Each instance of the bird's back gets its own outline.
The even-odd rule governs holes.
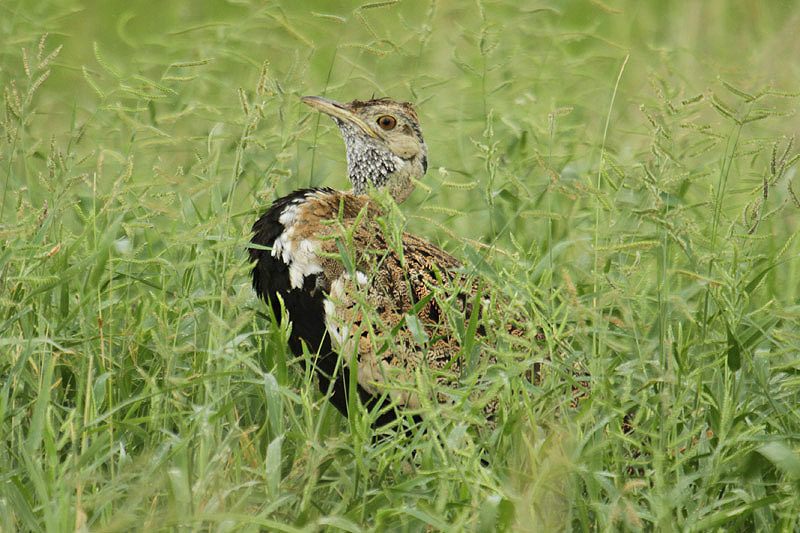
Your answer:
[[[255,225],[253,242],[268,249],[250,249],[251,260],[255,261],[253,284],[259,295],[269,301],[280,317],[280,295],[292,324],[290,347],[299,356],[304,342],[311,353],[319,354],[318,370],[333,378],[337,367],[349,375],[351,361],[355,361],[360,397],[374,403],[374,399],[387,395],[397,406],[417,408],[422,400],[416,382],[418,372],[432,373],[435,384],[443,386],[458,384],[466,376],[465,369],[477,370],[494,362],[494,356],[482,357],[473,336],[505,335],[524,345],[523,328],[508,322],[487,333],[481,316],[497,305],[478,279],[465,273],[458,260],[427,241],[405,232],[395,232],[369,198],[322,188],[297,191],[277,201]],[[447,393],[445,388],[428,396],[437,401],[445,401]]]

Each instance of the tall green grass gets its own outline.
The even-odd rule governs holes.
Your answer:
[[[800,67],[795,4],[572,2],[521,7],[514,2],[337,4],[101,3],[10,1],[0,5],[0,83],[3,93],[0,169],[0,525],[1,531],[286,530],[792,530],[800,513],[800,325],[800,286],[797,121]],[[426,406],[423,427],[373,442],[369,412],[345,420],[320,396],[312,377],[301,373],[285,342],[288,336],[250,290],[245,248],[252,223],[277,195],[312,184],[346,188],[343,148],[333,125],[298,102],[303,94],[363,99],[373,94],[417,102],[431,157],[425,182],[402,208],[407,227],[456,254],[545,329],[546,372],[535,387],[516,375],[513,360],[498,366],[489,383],[503,402],[495,431],[475,431],[480,412],[468,399],[449,406]],[[571,407],[575,368],[591,376],[586,397]]]

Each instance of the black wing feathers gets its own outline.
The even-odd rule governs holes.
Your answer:
[[[289,347],[296,356],[303,355],[303,342],[307,345],[310,352],[316,355],[315,366],[318,373],[320,390],[324,395],[330,393],[329,401],[346,417],[348,410],[347,385],[349,381],[349,369],[342,365],[337,368],[338,355],[334,352],[326,329],[324,305],[325,294],[316,288],[318,284],[316,278],[319,274],[306,277],[303,288],[291,288],[289,267],[281,257],[274,257],[271,252],[274,243],[286,229],[280,221],[281,214],[295,202],[301,201],[308,196],[315,193],[333,191],[327,188],[314,188],[297,190],[277,200],[254,224],[252,243],[268,249],[249,248],[250,262],[255,263],[252,273],[252,285],[257,294],[269,304],[277,318],[281,320],[281,307],[277,295],[281,297],[292,325]],[[370,410],[384,403],[359,386],[358,391],[362,403]],[[397,418],[392,409],[378,416],[377,425],[384,425]]]

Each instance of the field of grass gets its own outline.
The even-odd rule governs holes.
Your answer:
[[[0,531],[618,531],[797,531],[800,508],[800,164],[800,116],[800,5],[796,2],[641,2],[636,0],[543,2],[327,2],[104,2],[8,0],[0,3],[0,372]],[[278,195],[313,184],[347,188],[342,140],[334,126],[298,101],[309,93],[344,100],[383,96],[416,102],[429,150],[429,175],[402,209],[408,230],[433,240],[482,274],[519,309],[528,309],[547,336],[543,379],[535,387],[500,365],[489,383],[502,402],[496,430],[475,431],[482,423],[470,401],[423,408],[423,427],[373,442],[366,411],[346,420],[328,404],[286,348],[287,330],[276,325],[250,287],[246,248],[252,223]],[[570,406],[576,366],[590,376],[585,398]]]

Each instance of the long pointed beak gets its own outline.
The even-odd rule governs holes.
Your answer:
[[[347,105],[336,101],[321,97],[315,96],[302,96],[301,101],[315,109],[334,118],[351,123],[357,126],[367,134],[375,138],[380,138],[361,118],[349,110]]]

